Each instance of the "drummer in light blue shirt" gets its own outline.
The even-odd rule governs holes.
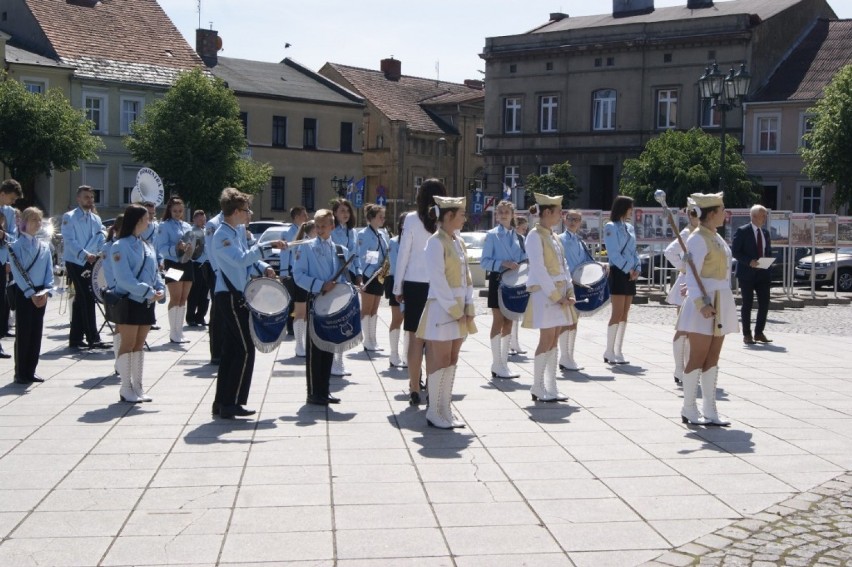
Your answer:
[[[481,267],[488,272],[489,287],[488,292],[488,305],[492,313],[492,324],[490,334],[492,357],[491,376],[499,378],[514,378],[520,375],[510,370],[508,364],[509,347],[513,321],[505,317],[499,307],[500,280],[503,272],[517,269],[527,258],[514,229],[515,223],[514,219],[515,211],[514,205],[509,200],[503,200],[495,207],[495,220],[498,225],[487,232],[481,258]]]
[[[628,364],[622,353],[622,346],[630,307],[636,291],[636,281],[640,275],[641,263],[637,251],[635,233],[631,223],[633,207],[633,198],[620,195],[614,201],[609,220],[604,229],[604,242],[610,267],[608,281],[611,297],[612,310],[607,331],[607,348],[604,354],[604,361],[610,364]]]

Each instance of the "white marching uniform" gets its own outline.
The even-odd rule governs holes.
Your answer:
[[[664,256],[672,266],[678,270],[678,275],[669,292],[666,298],[667,303],[673,305],[681,306],[684,302],[685,297],[681,293],[681,289],[686,283],[686,272],[688,268],[687,264],[683,258],[683,252],[678,239],[674,239],[666,248],[664,252]],[[693,230],[692,226],[687,226],[681,231],[680,236],[685,244],[689,236]]]
[[[730,283],[732,260],[731,250],[725,241],[715,232],[701,226],[690,235],[686,243],[688,251],[697,269],[700,265],[701,280],[717,314],[715,318],[705,318],[700,312],[705,303],[703,296],[694,273],[691,269],[686,272],[687,295],[678,318],[677,331],[719,336],[739,332],[738,318],[735,302]]]
[[[530,295],[522,326],[526,328],[542,329],[572,325],[577,319],[577,313],[572,306],[556,304],[563,296],[573,297],[574,292],[572,279],[565,258],[565,254],[561,244],[551,230],[537,224],[528,234],[525,241],[525,246],[529,262],[528,279],[526,285]]]

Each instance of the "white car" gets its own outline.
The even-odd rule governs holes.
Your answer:
[[[483,250],[486,232],[461,232],[460,235],[465,244],[467,250],[468,264],[471,272],[472,282],[475,287],[485,287],[485,272],[480,263]]]
[[[809,282],[811,278],[811,270],[813,269],[816,286],[833,285],[836,271],[838,279],[837,284],[838,291],[848,292],[852,290],[852,247],[837,248],[836,255],[834,250],[801,258],[796,265],[795,276],[796,282],[803,283]]]
[[[272,226],[266,229],[259,238],[258,243],[261,244],[274,240],[280,240],[284,239],[284,233],[290,228],[291,224],[283,224],[280,226]],[[272,248],[268,250],[264,250],[262,259],[274,269],[276,273],[280,273],[280,250]]]

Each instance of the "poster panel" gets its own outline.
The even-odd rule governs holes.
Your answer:
[[[662,208],[634,208],[634,227],[636,234],[637,243],[658,243],[669,242],[675,237],[666,217],[667,215]]]
[[[813,244],[814,213],[791,213],[790,218],[790,245],[794,247],[811,247]]]
[[[852,246],[852,217],[848,216],[839,216],[837,219],[837,230],[838,236],[836,245],[845,247]]]
[[[580,210],[582,218],[581,227],[578,231],[579,237],[589,245],[601,243],[602,225],[602,210]]]
[[[726,217],[724,233],[728,245],[732,243],[733,236],[737,229],[749,223],[750,223],[750,209],[725,209]]]
[[[824,248],[833,248],[837,246],[837,215],[815,215],[814,220],[814,246]]]
[[[784,247],[789,246],[790,238],[790,219],[791,211],[771,211],[769,217],[769,229],[771,245],[774,247]]]

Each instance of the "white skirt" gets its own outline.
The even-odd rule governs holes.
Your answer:
[[[686,283],[686,277],[685,273],[679,272],[677,277],[670,290],[666,298],[667,304],[682,306],[686,297],[681,294],[681,289]]]
[[[468,333],[466,327],[456,320],[452,318],[448,312],[441,307],[437,300],[433,299],[429,299],[426,304],[419,323],[417,336],[425,340],[448,341],[466,337]]]
[[[700,309],[695,303],[695,297],[687,296],[680,311],[676,327],[678,331],[708,335],[725,335],[739,332],[739,327],[735,301],[731,289],[726,287],[718,291],[717,317],[711,318],[706,318],[701,314]],[[716,291],[709,291],[711,297],[715,296]],[[718,328],[714,329],[715,324]]]
[[[531,292],[522,324],[523,328],[542,329],[567,326],[572,325],[576,319],[576,312],[572,307],[560,305],[551,301],[547,294],[539,288]],[[561,285],[565,282],[559,282]]]

